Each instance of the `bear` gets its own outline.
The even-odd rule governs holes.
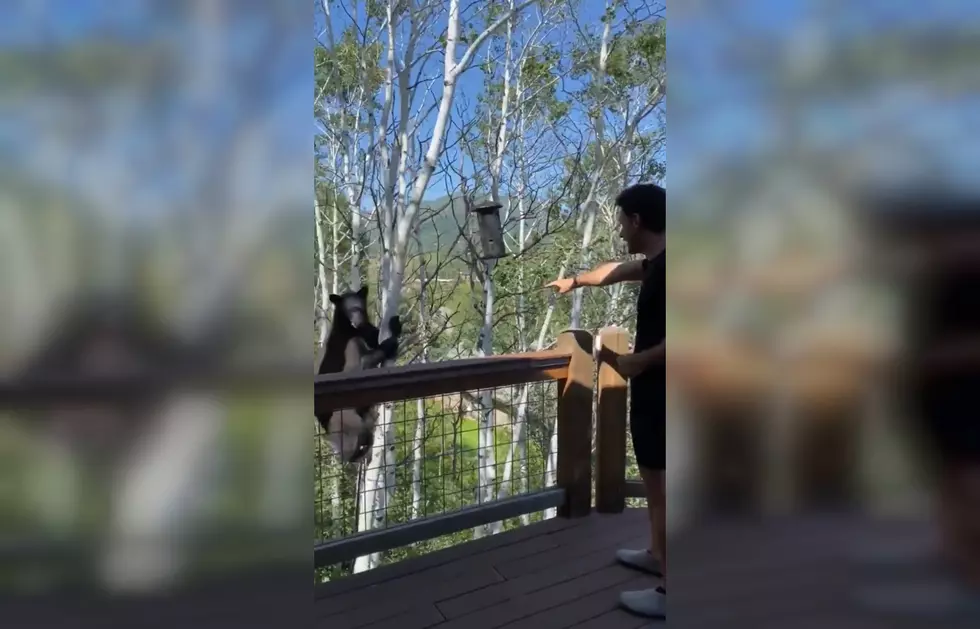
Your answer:
[[[357,291],[337,295],[331,294],[329,298],[334,305],[333,323],[317,371],[318,375],[368,369],[380,366],[384,361],[396,358],[402,328],[399,317],[393,317],[389,324],[390,337],[379,344],[379,330],[370,322],[367,312],[367,288],[363,287]],[[326,416],[317,416],[318,421],[327,435],[332,447],[344,463],[356,463],[363,460],[370,461],[370,453],[374,438],[374,430],[377,420],[377,409],[372,406],[355,409],[343,409]]]

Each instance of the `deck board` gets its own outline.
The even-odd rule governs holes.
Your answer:
[[[576,555],[574,550],[565,549],[566,556],[556,561],[551,558],[533,567],[529,563],[525,568],[525,573],[515,573],[509,578],[502,574],[506,580],[501,583],[457,597],[439,602],[438,607],[448,620],[523,596],[574,579],[583,577],[610,566],[610,559],[620,543],[583,555]],[[643,546],[647,536],[642,535],[623,540],[635,545]]]
[[[636,509],[619,515],[548,521],[389,566],[318,588],[316,606],[319,627],[334,629],[562,629],[637,629],[656,625],[618,609],[618,596],[622,590],[653,586],[655,580],[615,564],[614,555],[616,548],[644,546],[648,538],[645,511]],[[785,518],[764,523],[756,519],[730,520],[697,526],[671,539],[671,616],[687,627],[800,627],[821,626],[879,628],[905,626],[862,615],[850,602],[848,592],[854,582],[846,555],[856,540],[901,536],[922,528],[921,523],[872,523],[850,515]]]
[[[389,565],[367,572],[350,576],[343,579],[318,585],[314,591],[314,599],[334,598],[341,594],[388,582],[400,577],[417,574],[430,569],[446,565],[458,560],[474,558],[486,552],[513,545],[525,541],[533,544],[550,533],[579,525],[580,521],[556,518],[536,524],[532,527],[525,527],[425,555],[408,561]]]

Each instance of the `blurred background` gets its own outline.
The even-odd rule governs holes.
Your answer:
[[[669,342],[668,484],[674,592],[673,618],[710,625],[782,626],[806,612],[811,622],[860,626],[949,626],[950,616],[860,621],[845,606],[887,577],[913,586],[876,592],[878,610],[904,603],[951,611],[960,593],[938,580],[919,551],[934,534],[934,469],[903,379],[921,337],[916,278],[947,244],[925,245],[943,231],[970,236],[963,227],[976,224],[980,195],[975,177],[980,73],[975,63],[980,6],[969,2],[939,2],[926,6],[908,2],[748,1],[707,0],[669,5],[670,206],[672,246],[668,278]],[[719,511],[739,513],[746,526],[728,524],[720,547],[693,542],[687,531],[717,525]],[[937,229],[910,228],[896,238],[899,218],[918,212]],[[879,573],[857,575],[861,553]],[[758,606],[738,606],[752,595]]]
[[[311,271],[312,7],[298,2],[13,0],[0,7],[0,471],[0,588],[5,593],[153,593],[255,574],[254,590],[301,607],[309,602],[311,516],[310,395]],[[931,3],[813,0],[692,0],[668,6],[671,128],[669,322],[670,347],[669,478],[672,536],[726,504],[755,517],[849,510],[882,517],[928,516],[930,494],[921,444],[900,421],[910,414],[895,390],[894,369],[907,351],[906,286],[871,263],[882,240],[861,218],[914,190],[926,198],[977,197],[980,5],[967,0]],[[240,591],[233,600],[238,619],[260,620]],[[289,579],[264,579],[280,567]]]
[[[312,166],[310,5],[302,2],[17,1],[0,8],[0,370],[0,585],[3,594],[155,594],[213,583],[216,578],[259,579],[272,570],[290,570],[297,580],[279,579],[280,591],[262,585],[266,603],[277,594],[308,602],[308,577],[299,578],[295,565],[309,566],[310,463],[308,419],[312,414],[310,337],[312,305],[309,256]]]
[[[898,243],[867,216],[896,216],[912,207],[941,217],[946,197],[979,199],[975,177],[978,71],[971,59],[980,13],[971,2],[938,2],[927,10],[906,2],[813,2],[692,2],[669,6],[668,66],[671,74],[670,182],[673,244],[669,277],[670,359],[676,363],[671,438],[689,445],[670,464],[694,472],[688,457],[713,460],[721,477],[726,466],[698,444],[713,415],[744,405],[743,415],[759,423],[760,456],[770,459],[757,471],[771,509],[792,510],[808,475],[850,474],[859,505],[876,511],[905,512],[924,508],[915,444],[901,431],[906,410],[895,393],[894,366],[901,364],[910,334],[906,276],[878,263]],[[679,500],[688,495],[686,474],[669,474]],[[808,447],[824,454],[807,460]]]

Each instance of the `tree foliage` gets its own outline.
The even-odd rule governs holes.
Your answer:
[[[315,54],[318,133],[315,147],[321,220],[339,236],[327,245],[329,265],[335,251],[343,267],[328,272],[346,274],[353,222],[363,225],[355,241],[364,250],[363,280],[378,297],[393,259],[387,218],[403,216],[424,168],[433,167],[433,190],[425,190],[406,260],[399,312],[418,340],[405,350],[402,360],[450,360],[482,353],[481,338],[492,338],[489,350],[496,354],[550,347],[573,319],[573,303],[541,288],[560,273],[574,273],[591,260],[624,256],[612,204],[618,190],[629,183],[661,179],[665,175],[663,89],[665,78],[665,22],[638,20],[629,1],[604,14],[573,0],[546,0],[506,20],[492,33],[483,30],[507,15],[509,2],[483,4],[483,15],[464,5],[455,60],[472,53],[474,65],[459,77],[444,144],[433,164],[424,161],[445,89],[446,3],[426,0],[347,2],[347,11],[334,11],[334,47],[318,46]],[[412,518],[415,460],[424,479],[443,478],[456,489],[447,495],[438,483],[422,483],[422,513],[437,513],[475,502],[489,477],[493,496],[507,483],[509,492],[528,491],[549,479],[549,446],[554,430],[554,399],[539,387],[497,392],[452,408],[444,400],[428,399],[421,419],[413,402],[394,405],[396,460],[392,486],[386,488],[388,523]],[[490,266],[480,257],[480,240],[467,204],[481,201],[499,193],[507,256]],[[611,323],[629,323],[631,291],[595,290],[582,302],[581,323],[594,330]],[[352,531],[355,490],[349,479],[342,484],[338,519],[317,521],[321,536]],[[469,537],[470,532],[387,554],[386,562]],[[317,491],[329,503],[330,474],[339,474],[321,454]],[[492,454],[494,475],[477,476],[478,455]],[[600,45],[607,22],[610,32],[604,73],[598,73]],[[524,430],[524,459],[510,446]],[[420,448],[406,448],[425,427]],[[593,222],[595,231],[584,245],[584,228]],[[485,326],[490,294],[494,305]],[[488,452],[487,438],[499,443]]]

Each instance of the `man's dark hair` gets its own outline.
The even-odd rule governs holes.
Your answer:
[[[666,227],[666,192],[664,188],[654,184],[637,184],[623,190],[616,198],[616,205],[626,214],[630,216],[639,216],[641,226],[646,230],[659,234],[664,234]]]

